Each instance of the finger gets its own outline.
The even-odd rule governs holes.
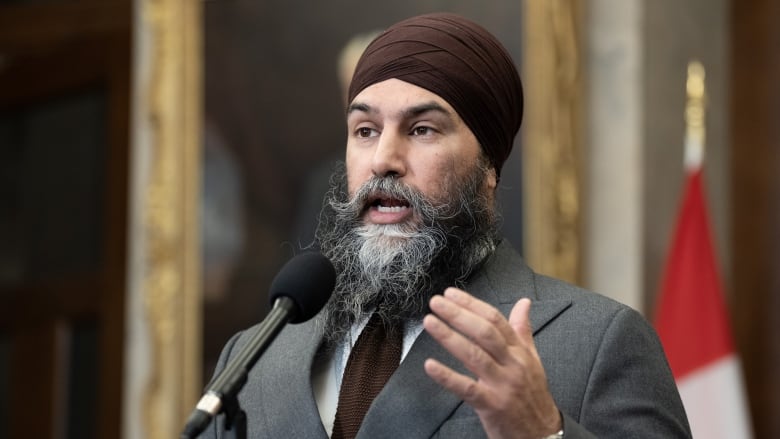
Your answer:
[[[507,323],[506,318],[493,306],[483,301],[476,298],[465,291],[452,287],[445,289],[444,296],[468,310],[482,317],[495,326],[506,340],[512,340],[514,337],[514,331]]]
[[[533,343],[533,335],[529,317],[531,302],[529,298],[523,298],[518,301],[513,308],[510,314],[509,323],[513,330],[524,344],[528,345]]]
[[[492,357],[502,363],[506,353],[507,341],[501,331],[491,322],[454,302],[445,297],[435,295],[430,302],[430,308],[439,318],[452,328],[483,349]],[[507,322],[503,323],[512,331]],[[513,333],[511,337],[517,337]]]
[[[483,396],[478,382],[467,376],[458,373],[434,359],[427,359],[424,363],[424,369],[427,375],[442,387],[451,392],[470,405],[475,408],[479,408],[482,404]]]
[[[423,320],[423,325],[426,331],[440,344],[457,359],[469,370],[476,375],[490,379],[495,378],[497,367],[496,361],[482,348],[451,328],[435,315],[429,314]]]

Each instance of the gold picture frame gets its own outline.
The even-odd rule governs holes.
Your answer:
[[[529,263],[539,272],[574,283],[579,283],[582,277],[581,258],[582,247],[581,230],[582,187],[581,154],[583,141],[581,117],[583,72],[581,58],[581,2],[577,0],[526,0],[524,15],[524,52],[523,77],[525,85],[525,117],[523,133],[523,163],[525,212],[524,253]]]

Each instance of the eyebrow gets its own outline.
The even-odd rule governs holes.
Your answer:
[[[433,101],[431,102],[425,103],[408,108],[401,112],[401,114],[404,118],[408,118],[415,117],[428,112],[436,112],[441,113],[447,116],[450,116],[450,112],[439,104]]]
[[[428,112],[438,112],[450,117],[452,113],[439,104],[433,101],[431,101],[410,107],[403,110],[398,114],[403,118],[412,118]],[[358,102],[349,105],[347,109],[347,116],[356,111],[367,113],[378,113],[377,109],[367,104]]]
[[[346,111],[347,116],[356,111],[364,112],[365,113],[376,112],[376,110],[372,109],[373,108],[368,105],[363,103],[353,103],[348,106],[347,111],[347,113]]]

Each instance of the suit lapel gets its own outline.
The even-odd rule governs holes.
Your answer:
[[[426,375],[422,364],[428,358],[435,358],[459,373],[472,375],[466,368],[423,330],[407,356],[377,397],[366,415],[357,438],[431,437],[450,416],[462,402],[460,398],[442,388]],[[540,331],[552,320],[565,311],[571,304],[571,300],[538,300],[534,288],[534,274],[508,245],[502,244],[475,278],[470,281],[466,289],[473,295],[495,306],[507,316],[518,297],[532,297],[532,306],[530,316],[533,333]]]
[[[321,326],[313,320],[297,325],[289,325],[282,332],[263,358],[269,360],[262,368],[262,376],[248,381],[250,383],[260,383],[249,391],[263,397],[256,399],[247,394],[246,401],[262,401],[262,406],[253,412],[263,421],[254,432],[250,431],[249,437],[302,437],[328,439],[321,421],[313,393],[311,375],[313,362],[322,339]]]

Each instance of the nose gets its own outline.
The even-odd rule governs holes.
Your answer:
[[[372,174],[378,177],[391,176],[402,177],[406,172],[406,150],[407,146],[404,142],[402,138],[386,129],[380,136],[375,149],[372,164]]]

